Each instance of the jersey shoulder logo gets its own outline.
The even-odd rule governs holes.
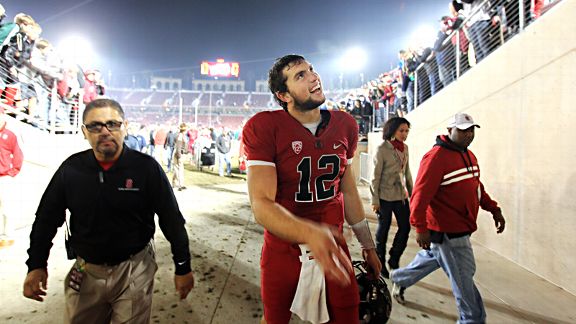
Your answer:
[[[303,145],[301,141],[293,141],[292,143],[292,147],[293,151],[297,154],[301,154],[300,153],[302,150]]]
[[[333,149],[335,150],[339,148],[342,144],[341,143],[335,144],[337,143],[333,144]]]

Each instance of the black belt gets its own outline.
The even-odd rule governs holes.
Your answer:
[[[444,232],[440,232],[432,230],[429,230],[430,234],[430,242],[439,244],[443,242],[444,238],[444,233],[449,239],[453,239],[457,238],[471,235],[471,232],[448,233]]]
[[[445,233],[448,238],[451,239],[467,236],[471,235],[471,233],[469,232],[462,232],[458,233]]]
[[[87,263],[103,266],[115,266],[129,259],[143,250],[148,244],[146,244],[146,245],[140,248],[135,249],[131,252],[125,257],[116,259],[106,259],[106,260],[87,258],[80,256],[83,260]]]

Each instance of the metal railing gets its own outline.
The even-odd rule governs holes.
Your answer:
[[[447,23],[457,24],[457,28],[453,29],[449,34],[445,34],[445,39],[440,43],[435,44],[433,52],[429,55],[422,53],[414,53],[420,63],[414,73],[413,80],[413,107],[408,107],[408,112],[420,105],[439,91],[460,77],[484,59],[491,53],[513,37],[520,33],[541,14],[562,0],[544,1],[543,5],[535,14],[534,7],[535,0],[485,0],[476,5],[471,12],[463,12],[468,16],[451,17]]]
[[[360,181],[362,181],[368,184],[370,184],[371,178],[372,178],[371,174],[373,169],[373,162],[371,157],[368,153],[362,152],[360,154]]]
[[[48,87],[42,79],[40,74],[24,66],[20,68],[10,69],[0,63],[0,104],[5,110],[8,115],[16,119],[52,133],[79,133],[81,124],[81,118],[84,107],[82,99],[83,92],[81,91],[75,96],[68,98],[61,98],[58,93],[57,88],[57,82],[53,82],[53,87]]]

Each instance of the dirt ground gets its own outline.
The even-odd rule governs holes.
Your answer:
[[[180,301],[175,292],[173,281],[173,266],[169,245],[157,226],[155,241],[159,269],[156,273],[151,323],[238,324],[258,323],[262,313],[260,294],[259,262],[263,233],[262,227],[255,222],[251,213],[246,190],[245,176],[219,177],[208,169],[201,173],[189,166],[186,172],[186,190],[175,193],[186,221],[192,256],[192,264],[196,285],[186,300]],[[53,172],[44,167],[28,165],[15,182],[11,209],[13,220],[17,227],[14,246],[0,249],[0,323],[61,323],[64,310],[63,280],[72,263],[65,257],[63,230],[59,231],[53,242],[49,263],[48,297],[41,303],[22,297],[22,284],[26,274],[28,239],[38,201]],[[481,246],[474,246],[478,269],[476,278],[477,284],[484,298],[490,323],[573,323],[576,298]],[[390,323],[453,323],[457,320],[455,304],[448,280],[442,271],[437,271],[406,291],[407,304],[403,306],[393,303]],[[412,236],[400,264],[406,265],[419,250]],[[361,185],[360,190],[367,215],[372,214],[369,210],[369,188]],[[359,250],[354,238],[349,243],[353,259],[360,259]],[[305,323],[294,317],[290,324]],[[373,219],[370,227],[375,233],[376,225]],[[393,223],[392,233],[397,231]]]
[[[180,301],[175,292],[173,281],[173,266],[169,244],[157,226],[155,244],[159,269],[156,273],[151,323],[256,323],[262,315],[262,309],[259,290],[259,260],[264,228],[254,222],[248,200],[244,176],[238,174],[231,178],[218,176],[209,170],[199,172],[187,165],[186,177],[188,189],[175,192],[182,212],[186,219],[192,257],[192,265],[196,286],[186,300]],[[22,283],[26,273],[25,261],[27,257],[28,239],[33,218],[28,216],[29,222],[22,221],[15,234],[15,245],[0,250],[0,323],[58,323],[62,321],[64,303],[63,280],[73,262],[66,259],[63,243],[64,239],[62,227],[54,239],[49,262],[48,296],[42,304],[22,297]],[[33,191],[36,196],[43,192],[43,187]],[[35,200],[29,197],[30,205]]]

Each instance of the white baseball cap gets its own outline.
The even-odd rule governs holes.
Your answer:
[[[469,128],[473,126],[480,128],[480,126],[474,122],[473,118],[469,115],[465,113],[457,113],[451,119],[447,127],[451,128],[455,127],[461,130],[464,130]]]

